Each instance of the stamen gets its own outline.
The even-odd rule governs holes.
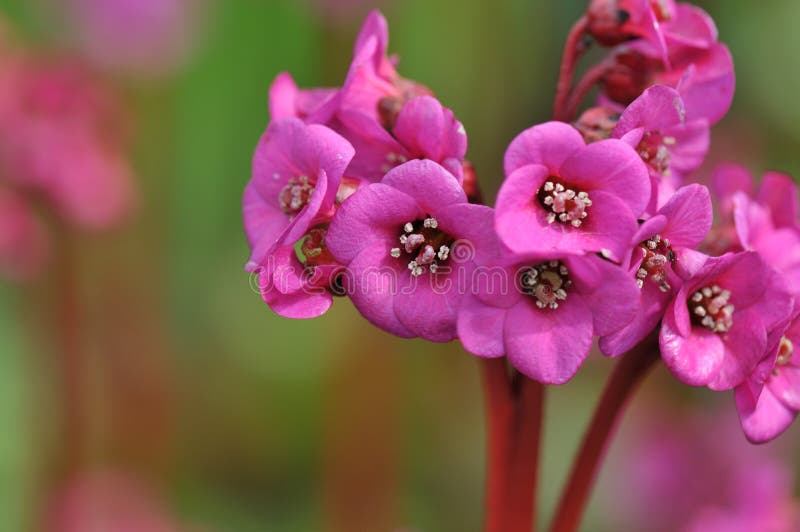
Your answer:
[[[641,243],[640,247],[643,256],[642,261],[636,274],[638,284],[641,289],[644,285],[643,281],[648,278],[657,284],[662,292],[667,292],[672,288],[668,281],[668,273],[666,267],[671,263],[675,262],[676,258],[675,254],[671,247],[668,239],[662,239],[660,235],[655,236]]]
[[[290,215],[294,215],[298,213],[307,205],[314,190],[314,186],[309,181],[308,176],[300,176],[298,179],[292,178],[288,180],[286,185],[281,190],[278,196],[279,206],[284,213]]]
[[[551,261],[525,269],[521,272],[518,280],[520,289],[524,293],[534,297],[537,308],[544,309],[557,309],[560,301],[566,300],[568,294],[567,290],[571,285],[568,269],[559,261]]]
[[[644,161],[649,166],[658,174],[665,175],[668,173],[671,159],[671,154],[669,148],[675,145],[677,141],[675,137],[664,137],[660,131],[646,131],[636,149],[637,152]]]
[[[733,324],[734,305],[730,304],[731,292],[716,285],[704,287],[692,294],[688,302],[691,317],[693,321],[716,333],[724,333],[730,330]]]
[[[440,269],[441,263],[448,259],[454,239],[440,230],[438,222],[435,218],[428,216],[424,219],[402,224],[402,234],[398,235],[402,247],[391,248],[390,253],[391,258],[400,259],[404,254],[409,258],[408,267],[412,276],[421,276],[427,269],[434,273]]]
[[[582,225],[582,220],[588,216],[587,208],[591,206],[592,202],[587,192],[574,190],[565,186],[552,178],[544,183],[537,194],[538,199],[548,212],[546,220],[551,224],[557,220],[576,228]]]

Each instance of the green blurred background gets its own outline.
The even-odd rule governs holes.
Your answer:
[[[315,4],[290,0],[222,0],[209,4],[188,65],[174,76],[145,81],[116,76],[134,124],[134,162],[143,199],[135,219],[121,231],[82,238],[80,259],[86,348],[90,356],[92,463],[134,472],[154,486],[180,521],[197,531],[469,531],[481,529],[484,444],[481,393],[476,361],[454,344],[438,345],[396,339],[369,327],[343,299],[323,319],[292,322],[273,315],[253,291],[243,266],[249,254],[241,226],[240,195],[249,176],[253,147],[268,121],[267,90],[276,73],[289,69],[303,87],[341,83],[367,2],[337,11],[335,0]],[[390,51],[399,55],[402,75],[426,83],[466,126],[470,142],[469,155],[490,200],[500,184],[503,148],[521,129],[549,118],[562,40],[587,3],[581,0],[386,0],[380,4],[390,23]],[[800,12],[796,0],[699,2],[713,15],[736,61],[738,85],[733,111],[714,131],[713,161],[737,158],[758,173],[770,166],[800,175],[800,69],[798,64]],[[51,300],[51,279],[23,286],[0,286],[0,512],[3,530],[26,530],[43,497],[46,457],[58,444],[54,367],[41,333]],[[543,519],[549,515],[573,451],[611,362],[596,356],[569,386],[549,390],[541,499]],[[64,29],[46,14],[46,4],[29,0],[0,0],[0,10],[29,43],[56,47]],[[638,398],[681,408],[733,407],[732,397],[679,386],[659,367]],[[595,495],[585,530],[614,530],[605,479]]]

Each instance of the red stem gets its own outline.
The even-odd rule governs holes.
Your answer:
[[[565,44],[557,86],[555,99],[553,116],[554,120],[566,121],[566,106],[571,88],[578,60],[585,50],[585,48],[582,44],[582,40],[586,32],[588,20],[584,14],[574,25],[570,31]]]
[[[659,358],[653,335],[625,355],[615,368],[604,390],[573,466],[569,480],[564,490],[551,527],[552,532],[573,532],[578,529],[599,465],[620,418],[625,404],[640,381]]]
[[[565,121],[573,120],[576,115],[580,105],[583,100],[589,92],[602,78],[605,74],[608,68],[605,63],[601,63],[589,69],[577,84],[569,99],[565,112]]]
[[[71,473],[81,465],[85,457],[87,428],[86,419],[86,380],[87,368],[81,345],[79,328],[80,318],[79,291],[74,241],[65,229],[60,236],[60,261],[57,268],[56,305],[56,327],[58,347],[58,374],[60,378],[62,418],[60,419],[62,434],[61,460],[60,467],[64,473]]]
[[[541,432],[544,386],[517,373],[510,375],[505,358],[482,360],[482,372],[485,391],[488,429],[485,532],[530,532],[534,524],[540,436]]]

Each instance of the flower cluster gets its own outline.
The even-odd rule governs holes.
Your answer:
[[[0,277],[22,279],[34,275],[45,263],[50,243],[38,210],[79,229],[100,230],[117,223],[131,210],[135,197],[130,168],[124,154],[124,137],[122,113],[110,89],[100,81],[77,59],[44,57],[9,40],[0,42]]]
[[[271,121],[255,152],[252,179],[244,192],[244,222],[252,253],[246,269],[256,275],[264,300],[277,313],[290,318],[311,318],[327,312],[335,296],[347,295],[367,320],[392,334],[440,342],[459,339],[468,351],[479,357],[505,357],[518,371],[544,384],[569,382],[585,360],[596,338],[603,354],[617,357],[657,334],[664,364],[684,383],[718,391],[734,390],[745,433],[753,441],[769,440],[785,429],[800,407],[800,355],[793,355],[793,341],[800,330],[794,302],[800,259],[796,188],[788,177],[776,173],[765,176],[757,193],[745,170],[725,165],[714,176],[720,223],[713,227],[712,193],[692,179],[709,150],[710,127],[725,115],[734,97],[733,62],[710,17],[695,6],[667,1],[595,0],[578,28],[580,39],[593,38],[609,52],[590,70],[554,115],[562,120],[538,124],[520,133],[509,145],[504,158],[505,177],[493,208],[479,204],[475,172],[465,158],[467,139],[464,128],[427,88],[398,74],[396,58],[387,56],[387,22],[375,11],[368,17],[356,41],[353,60],[341,87],[301,90],[287,73],[278,76],[270,92]],[[595,105],[571,122],[583,96],[596,84],[602,89]]]

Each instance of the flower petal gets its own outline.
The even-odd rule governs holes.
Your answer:
[[[710,193],[706,187],[698,184],[692,184],[679,189],[666,204],[659,210],[659,214],[666,216],[668,220],[667,226],[663,229],[662,236],[669,239],[673,247],[680,247],[693,248],[700,244],[706,236],[711,227],[713,215]]]
[[[497,308],[484,304],[474,296],[467,296],[462,303],[458,313],[457,329],[459,338],[465,349],[476,356],[496,358],[505,355],[503,331],[507,309]]]
[[[395,188],[414,198],[422,209],[428,214],[434,215],[448,205],[467,202],[466,196],[456,177],[451,174],[440,165],[430,160],[414,160],[403,164],[391,170],[383,179],[381,183]]]
[[[575,375],[587,356],[592,342],[592,318],[590,310],[579,294],[573,293],[555,309],[539,309],[529,300],[524,300],[508,310],[504,333],[508,359],[514,367],[532,379],[548,384],[564,384]]]
[[[798,413],[788,408],[770,391],[768,387],[764,387],[758,395],[751,385],[746,383],[736,388],[735,393],[736,404],[743,430],[748,440],[753,443],[765,443],[775,438],[787,429]]]
[[[704,386],[709,384],[719,372],[725,355],[725,346],[719,335],[702,327],[693,327],[688,337],[684,337],[676,331],[675,325],[668,312],[663,321],[659,340],[662,357],[666,365],[678,379],[687,384],[695,386]]]
[[[525,130],[512,141],[507,150],[504,159],[505,174],[508,176],[521,167],[532,164],[545,166],[551,173],[557,175],[564,161],[576,152],[584,148],[585,143],[580,133],[570,125],[560,122],[548,122]]]

